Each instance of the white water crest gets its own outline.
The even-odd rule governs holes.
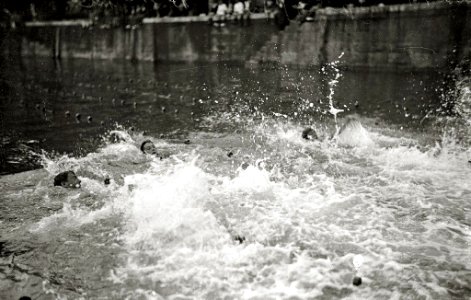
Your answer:
[[[373,145],[373,141],[370,137],[368,132],[362,125],[359,120],[354,117],[351,117],[346,119],[345,123],[341,129],[336,137],[337,143],[342,146],[355,147],[365,146],[369,146]]]

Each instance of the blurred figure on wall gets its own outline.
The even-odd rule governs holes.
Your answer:
[[[264,3],[264,11],[267,16],[267,17],[271,17],[276,11],[277,8],[275,4],[276,4],[276,1],[274,0],[265,0]]]
[[[234,5],[233,13],[234,17],[234,19],[238,24],[243,25],[244,22],[243,22],[245,10],[244,9],[244,3],[241,1],[243,0],[237,0],[237,1]]]
[[[244,3],[244,24],[246,25],[250,25],[250,16],[251,12],[250,11],[251,7],[251,3],[250,0],[246,0]]]
[[[216,11],[216,14],[214,20],[214,25],[220,27],[225,26],[226,16],[229,13],[227,4],[222,0],[219,0]]]
[[[227,5],[226,20],[228,21],[232,21],[234,20],[233,7],[234,9],[233,1],[235,0],[227,0]]]
[[[290,24],[289,20],[287,12],[286,12],[284,0],[280,0],[278,1],[277,2],[277,6],[274,15],[274,21],[279,30],[284,30],[285,27]]]
[[[311,22],[314,20],[315,14],[317,10],[320,6],[321,5],[320,0],[300,0],[297,6],[298,12],[297,21],[301,24],[305,22]]]
[[[7,9],[5,9],[4,8],[3,13],[6,17],[5,19],[7,20],[6,25],[6,27],[14,30],[21,26],[23,22],[23,19],[21,15],[15,12],[11,12]]]

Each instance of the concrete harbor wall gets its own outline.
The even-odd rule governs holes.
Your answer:
[[[357,8],[341,10],[327,9],[321,10],[316,14],[315,22],[305,23],[299,26],[289,26],[283,34],[273,43],[276,47],[266,46],[255,60],[262,61],[279,61],[284,64],[319,65],[336,60],[343,53],[340,63],[350,67],[385,68],[409,68],[413,69],[436,68],[441,68],[455,64],[470,56],[471,42],[471,2],[449,3],[443,2],[409,5],[396,5],[390,6]]]
[[[144,19],[144,24],[137,27],[123,28],[109,28],[91,25],[87,21],[69,22],[27,23],[21,30],[6,32],[1,48],[4,56],[49,56],[59,58],[75,57],[97,59],[124,59],[163,62],[202,62],[233,61],[254,64],[267,63],[297,65],[301,67],[317,66],[335,60],[343,53],[340,64],[351,68],[410,69],[445,68],[471,56],[471,1],[455,2],[437,2],[416,4],[367,7],[353,7],[346,9],[321,9],[317,11],[313,22],[300,23],[293,20],[285,30],[279,31],[270,19],[263,15],[254,15],[250,26],[241,26],[229,23],[224,27],[208,26],[207,17]]]

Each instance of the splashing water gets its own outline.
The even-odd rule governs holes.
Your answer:
[[[262,95],[243,95],[237,90],[235,104],[227,95],[229,90],[224,86],[222,95],[207,94],[206,84],[193,103],[191,118],[200,119],[187,127],[190,144],[157,138],[159,130],[146,134],[118,127],[102,139],[102,146],[79,157],[42,153],[43,169],[0,177],[3,205],[0,211],[0,298],[17,299],[26,294],[34,299],[399,299],[465,299],[471,297],[471,269],[469,250],[471,239],[471,184],[469,180],[471,151],[467,127],[432,132],[401,129],[378,120],[359,116],[336,120],[341,109],[334,107],[334,93],[341,75],[336,61],[327,67],[336,74],[328,83],[329,112],[335,119],[313,124],[320,139],[309,142],[301,138],[302,123],[291,110],[300,113],[306,109],[305,100],[293,101],[299,108],[281,105],[281,100]],[[82,188],[72,190],[52,186],[54,175],[65,170],[74,170],[82,182]],[[132,109],[143,109],[137,117],[160,121],[148,127],[164,127],[172,135],[177,129],[168,126],[168,110],[155,118],[153,107],[139,103]],[[163,160],[140,152],[140,143],[150,139],[159,151],[169,154]],[[145,104],[155,101],[145,93],[167,101],[175,96],[166,91],[158,94],[150,88],[139,95]],[[352,286],[352,279],[360,274],[364,283],[360,286]],[[183,102],[180,113],[191,106]],[[187,123],[175,121],[176,127]],[[257,96],[264,101],[253,103]],[[213,100],[214,106],[204,106]],[[118,109],[114,106],[106,114]]]
[[[329,108],[329,113],[333,115],[334,117],[335,122],[337,122],[337,114],[344,111],[343,109],[339,109],[334,107],[333,101],[333,97],[335,93],[335,89],[337,85],[339,82],[339,80],[342,75],[338,67],[339,60],[343,57],[344,53],[343,51],[339,56],[337,61],[336,59],[335,61],[329,63],[328,66],[334,73],[334,78],[328,82],[329,89],[329,93],[328,96],[329,104],[330,110]],[[326,72],[324,68],[323,70],[324,74]]]
[[[456,88],[457,92],[456,99],[457,97],[456,104],[454,107],[454,111],[470,125],[471,125],[471,78],[464,78],[456,83]]]
[[[158,148],[171,149],[173,154],[163,161],[143,154],[138,149],[142,134],[118,132],[128,138],[116,144],[109,144],[83,158],[59,157],[45,160],[45,169],[1,178],[6,204],[1,224],[4,243],[2,262],[2,295],[16,297],[14,286],[20,281],[31,296],[46,293],[54,298],[163,299],[195,298],[200,299],[338,298],[367,299],[402,297],[443,299],[451,297],[468,298],[471,269],[469,257],[471,204],[470,167],[465,160],[467,150],[450,139],[443,141],[438,154],[433,147],[420,146],[414,134],[374,126],[373,120],[358,117],[351,128],[342,131],[338,140],[305,141],[300,138],[301,127],[286,120],[263,120],[237,133],[221,134],[200,131],[191,135],[192,145],[172,145],[163,140],[153,139]],[[81,190],[68,190],[50,185],[54,174],[65,169],[74,169],[83,183]],[[363,133],[369,137],[368,148],[341,141],[364,140]],[[362,274],[363,286],[355,287],[351,283],[356,274]],[[111,185],[104,185],[103,176],[112,178]],[[233,156],[227,157],[227,147],[232,148]],[[212,119],[211,126],[222,126]],[[13,264],[9,253],[16,253]]]
[[[346,122],[340,130],[336,130],[339,132],[334,138],[340,146],[357,147],[364,146],[362,147],[372,146],[373,142],[367,130],[363,127],[358,119],[354,117],[350,116],[350,117],[346,118]]]

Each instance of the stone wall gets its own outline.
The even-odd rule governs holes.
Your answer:
[[[272,34],[277,34],[277,30],[265,15],[255,15],[251,21],[251,26],[243,26],[228,23],[223,27],[210,26],[207,19],[202,17],[151,19],[147,19],[141,26],[128,28],[109,28],[101,26],[92,26],[86,21],[78,25],[72,22],[31,23],[17,32],[7,32],[2,48],[4,56],[18,55],[20,51],[22,56],[48,56],[64,58],[69,57],[99,59],[122,59],[164,62],[203,62],[226,61],[246,61],[258,51]]]
[[[146,19],[144,24],[135,28],[103,28],[92,26],[84,21],[80,24],[68,22],[30,23],[20,31],[6,33],[1,48],[4,56],[10,55],[68,57],[111,59],[130,59],[163,62],[198,62],[233,61],[254,64],[267,63],[295,65],[302,67],[317,66],[335,60],[344,52],[340,64],[352,68],[421,69],[450,67],[470,56],[471,42],[471,1],[437,2],[417,4],[336,9],[329,8],[318,10],[313,22],[300,23],[294,20],[284,31],[278,31],[273,23],[263,15],[255,15],[250,26],[243,27],[233,24],[222,27],[209,26],[206,17]]]
[[[336,60],[344,52],[339,64],[351,67],[384,68],[407,68],[416,69],[448,67],[470,56],[471,42],[471,2],[436,2],[411,5],[401,5],[344,9],[326,9],[318,11],[313,22],[300,24],[292,24],[274,41],[268,42],[269,46],[265,47],[252,59],[256,62],[272,62],[279,61],[284,64],[296,64],[304,66],[319,65]]]

